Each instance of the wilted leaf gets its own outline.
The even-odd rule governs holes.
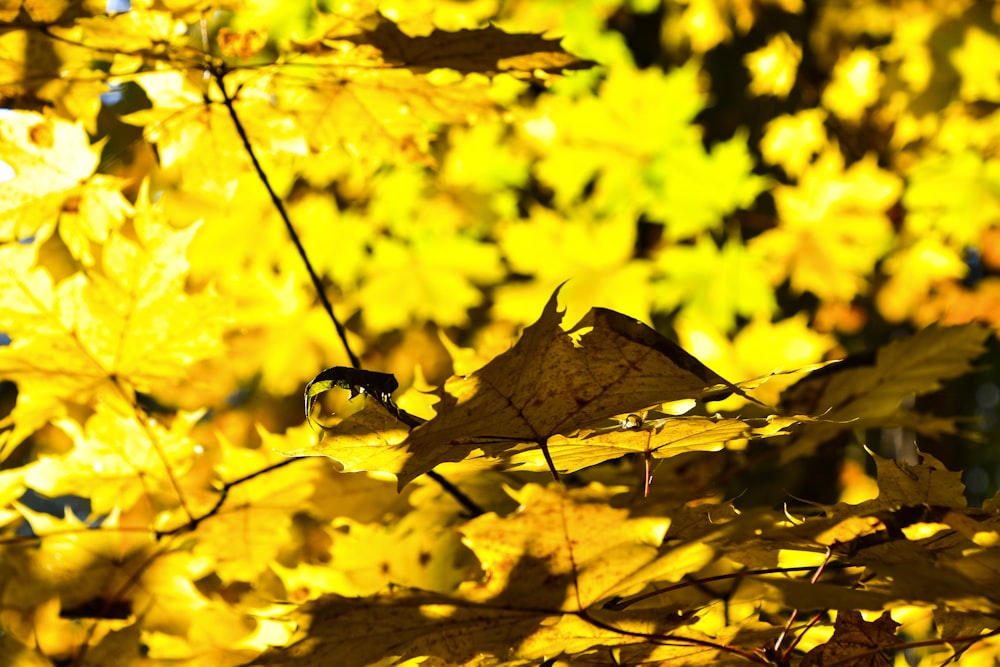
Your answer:
[[[869,451],[876,461],[879,496],[858,506],[859,510],[872,512],[883,509],[897,509],[901,507],[930,505],[942,507],[963,508],[967,505],[961,472],[951,472],[938,460],[928,453],[919,453],[921,461],[919,465],[911,465],[905,462],[881,457]]]

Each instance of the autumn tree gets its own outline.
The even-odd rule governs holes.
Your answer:
[[[49,2],[0,4],[0,665],[546,665],[771,665],[993,664],[1000,646],[1000,499],[983,442],[996,437],[997,383],[981,379],[975,397],[951,390],[981,368],[1000,324],[1000,3],[963,1],[599,0],[396,2]],[[975,488],[943,460],[981,464]]]

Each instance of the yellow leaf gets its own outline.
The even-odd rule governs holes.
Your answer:
[[[805,426],[792,442],[781,451],[785,461],[810,450],[843,430],[865,428],[872,425],[893,424],[931,432],[953,429],[953,418],[945,417],[929,420],[921,419],[920,415],[901,407],[904,400],[916,394],[925,394],[939,388],[944,381],[965,374],[972,368],[971,362],[983,353],[987,330],[977,325],[944,327],[932,325],[909,338],[892,342],[879,348],[874,356],[865,355],[806,377],[783,393],[780,403],[790,410],[823,415],[823,419]],[[880,478],[880,488],[885,489]]]
[[[553,610],[582,610],[616,593],[618,583],[636,570],[652,561],[669,525],[669,520],[657,518],[629,519],[627,511],[610,507],[605,501],[612,490],[596,484],[567,492],[554,485],[547,488],[531,484],[512,494],[521,505],[516,513],[503,518],[488,514],[473,520],[462,528],[463,539],[481,561],[485,575],[483,584],[465,587],[463,593],[475,600],[503,601]]]
[[[884,77],[880,71],[880,60],[876,54],[864,48],[856,48],[839,58],[833,70],[832,79],[823,92],[822,99],[823,106],[844,120],[855,122],[860,121],[866,109],[871,106],[878,100]]]
[[[744,61],[751,73],[750,92],[756,96],[768,94],[781,98],[786,98],[795,83],[797,70],[802,56],[802,48],[786,33],[782,32],[772,37],[764,47],[745,56]]]
[[[901,321],[911,315],[919,304],[926,300],[929,290],[939,281],[959,279],[965,276],[968,268],[959,253],[935,235],[930,234],[917,237],[911,244],[899,249],[887,257],[884,263],[884,270],[890,279],[880,287],[877,297],[878,310],[890,321]]]
[[[536,277],[532,282],[499,285],[493,310],[495,317],[517,322],[531,321],[540,300],[546,298],[559,283],[569,281],[561,292],[570,317],[580,317],[595,303],[648,320],[651,292],[648,286],[651,267],[648,262],[633,259],[635,243],[635,224],[632,216],[624,213],[595,219],[592,212],[582,208],[566,215],[541,207],[534,207],[527,220],[508,223],[500,227],[500,245],[511,268],[516,272]],[[552,253],[551,248],[561,248],[560,252]]]
[[[558,472],[571,473],[593,465],[629,454],[643,454],[655,458],[664,458],[694,451],[718,451],[724,448],[727,441],[749,437],[751,426],[742,420],[693,416],[658,419],[645,419],[641,428],[584,429],[572,436],[553,435],[545,443]],[[523,465],[530,469],[547,470],[547,463],[536,450],[526,450],[504,457],[504,463],[514,466]]]
[[[959,95],[965,101],[974,102],[979,100],[1000,102],[1000,41],[995,34],[988,33],[977,26],[973,25],[967,28],[962,46],[952,53],[951,60],[961,76]]]
[[[0,162],[7,165],[5,170],[9,176],[0,183],[0,241],[12,241],[50,235],[60,210],[67,199],[92,173],[98,162],[97,152],[91,147],[86,133],[81,125],[43,116],[38,113],[6,110],[0,118]]]
[[[775,292],[767,280],[764,259],[736,237],[728,237],[721,249],[710,237],[700,236],[694,245],[679,245],[665,247],[655,254],[656,265],[663,277],[656,282],[657,309],[668,312],[680,307],[681,316],[707,322],[720,331],[731,331],[740,315],[747,318],[768,317],[776,310]]]
[[[197,542],[193,553],[212,563],[215,572],[225,584],[234,581],[255,581],[290,540],[293,515],[304,508],[314,492],[314,484],[321,470],[313,459],[273,470],[230,488],[224,502],[214,514],[200,523],[195,534]],[[289,440],[301,442],[312,435],[305,425],[284,437],[262,432],[262,447],[258,450],[243,449],[232,445],[222,448],[222,457],[217,466],[217,472],[223,480],[230,481],[264,469],[282,460],[273,450],[282,446],[279,441]]]
[[[966,149],[961,151],[942,153],[927,152],[908,172],[908,185],[902,201],[907,209],[906,228],[915,236],[936,232],[939,237],[950,240],[955,248],[975,246],[984,230],[994,225],[1000,213],[1000,196],[996,193],[1000,183],[1000,160],[986,157],[974,150]]]
[[[104,243],[111,231],[119,228],[127,216],[132,213],[132,205],[122,196],[121,188],[124,184],[121,180],[95,174],[81,190],[77,196],[67,201],[59,220],[59,234],[72,255],[86,266],[94,265],[95,257],[92,251],[92,243]]]
[[[195,445],[183,430],[170,430],[155,422],[143,423],[134,416],[123,415],[104,404],[99,404],[96,413],[88,419],[83,428],[66,418],[57,424],[73,441],[73,447],[66,455],[44,457],[26,473],[25,483],[45,495],[54,496],[72,494],[89,497],[94,515],[106,514],[116,508],[128,510],[141,501],[150,517],[162,510],[174,507],[179,500],[170,474],[188,467]],[[177,420],[178,428],[184,420]]]
[[[797,186],[778,186],[774,192],[779,218],[779,226],[751,239],[750,248],[772,261],[772,281],[779,282],[787,278],[796,292],[811,292],[822,299],[848,301],[864,291],[866,278],[879,258],[889,249],[893,236],[892,227],[884,212],[898,200],[903,185],[897,176],[878,167],[874,156],[868,156],[845,170],[842,156],[836,147],[830,147],[804,172]]]
[[[821,109],[806,109],[791,115],[782,115],[769,122],[766,127],[760,145],[763,156],[767,162],[781,166],[790,177],[800,177],[814,156],[822,152],[826,148],[828,140],[824,126],[827,113]]]
[[[568,333],[559,326],[563,316],[557,305],[557,293],[552,295],[540,319],[525,330],[517,345],[468,377],[451,377],[439,391],[440,401],[435,407],[436,417],[413,430],[403,444],[411,454],[398,478],[401,486],[439,463],[460,460],[479,447],[497,453],[521,442],[541,443],[556,433],[569,433],[599,419],[678,399],[701,399],[740,391],[678,346],[636,320],[607,309],[594,308]]]
[[[690,41],[691,48],[696,53],[703,53],[730,39],[732,33],[721,12],[719,4],[711,0],[689,0],[680,18],[682,29]]]
[[[480,304],[484,296],[476,284],[497,281],[502,273],[497,247],[460,236],[415,239],[410,245],[391,239],[378,239],[371,256],[364,266],[365,279],[357,296],[364,305],[365,324],[375,333],[403,327],[414,321],[432,321],[446,327],[466,321],[468,310]]]

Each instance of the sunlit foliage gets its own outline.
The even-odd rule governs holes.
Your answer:
[[[0,5],[0,661],[0,665],[426,665],[881,664],[883,652],[914,642],[905,659],[935,666],[954,654],[974,665],[996,660],[1000,500],[970,508],[959,473],[910,444],[878,454],[871,434],[972,435],[977,427],[932,399],[945,383],[973,371],[1000,320],[1000,3],[963,1],[596,0],[108,2],[9,2]]]

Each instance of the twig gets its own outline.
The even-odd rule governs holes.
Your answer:
[[[164,537],[195,530],[201,523],[217,514],[226,501],[230,490],[234,487],[249,481],[257,477],[299,461],[305,460],[310,457],[296,457],[286,459],[223,484],[218,498],[215,504],[203,515],[191,518],[188,522],[171,529],[154,531],[154,536],[158,540]]]
[[[771,574],[781,574],[802,571],[811,571],[816,569],[812,566],[803,566],[799,567],[786,567],[746,570],[696,579],[686,579],[674,584],[660,588],[625,599],[621,598],[613,598],[604,603],[603,608],[608,610],[621,611],[641,601],[687,587],[731,579],[737,579],[749,576],[755,576]],[[826,567],[845,568],[849,566],[843,564],[833,563]]]
[[[428,477],[437,483],[460,504],[474,517],[484,514],[484,510],[481,508],[470,498],[466,494],[440,474],[432,470],[426,473]]]
[[[309,275],[322,306],[333,323],[338,335],[341,340],[352,367],[358,369],[362,368],[360,360],[351,348],[347,336],[346,329],[337,317],[327,296],[321,280],[308,257],[307,253],[281,199],[274,189],[265,171],[259,161],[242,122],[235,108],[235,100],[226,89],[225,80],[226,69],[220,66],[212,69],[212,74],[221,92],[222,101],[228,112],[238,134],[260,180],[265,187],[277,212],[282,220],[291,239]]]
[[[781,654],[783,662],[787,662],[790,658],[792,652],[803,636],[805,632],[815,625],[819,619],[819,615],[815,616],[797,636],[793,638],[790,644],[783,653],[781,649],[785,638],[798,614],[799,610],[794,608],[774,647],[775,654]],[[827,546],[825,557],[810,579],[810,584],[816,584],[827,566],[830,562],[832,555],[832,551],[831,547]]]
[[[361,370],[363,365],[351,348],[347,336],[346,329],[334,313],[332,306],[326,295],[322,282],[311,262],[298,234],[291,221],[283,202],[272,186],[270,180],[258,159],[242,122],[235,108],[235,98],[226,90],[225,80],[226,70],[224,66],[216,66],[210,69],[222,96],[222,101],[228,113],[259,178],[267,191],[276,210],[282,220],[291,239],[310,277],[316,292],[325,311],[333,323],[353,368]],[[468,511],[476,517],[484,512],[459,489],[439,474],[432,471],[427,475],[436,482]],[[268,468],[259,472],[265,472],[274,468]],[[225,496],[219,502],[224,502]]]

